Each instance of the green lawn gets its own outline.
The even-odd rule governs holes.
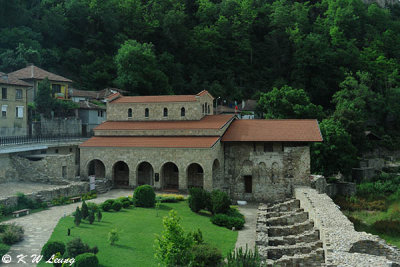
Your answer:
[[[123,209],[119,212],[103,212],[103,217],[101,222],[96,222],[91,226],[86,220],[78,227],[74,227],[73,217],[62,218],[59,222],[49,240],[66,242],[76,237],[81,237],[82,240],[92,246],[96,245],[99,249],[98,257],[101,266],[113,267],[118,266],[158,266],[158,263],[154,257],[154,246],[155,234],[160,234],[162,230],[162,217],[167,216],[170,209],[174,209],[178,212],[178,216],[182,218],[181,223],[185,230],[191,231],[199,229],[202,231],[205,242],[213,244],[221,250],[224,256],[234,247],[236,242],[238,233],[212,224],[207,215],[199,215],[191,211],[188,207],[187,201],[183,201],[178,203],[163,203],[156,218],[156,209],[138,208]],[[116,228],[121,232],[119,241],[113,246],[109,245],[107,240],[109,230]],[[67,229],[71,227],[71,236],[67,237]],[[48,266],[48,264],[42,263],[37,266]]]

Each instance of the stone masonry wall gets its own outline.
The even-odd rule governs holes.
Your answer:
[[[314,189],[307,187],[298,187],[294,189],[294,196],[300,201],[300,205],[305,211],[309,213],[309,218],[313,220],[315,227],[319,229],[320,233],[320,237],[324,245],[325,257],[327,266],[358,266],[362,267],[367,266],[397,266],[394,264],[400,264],[400,251],[395,247],[390,246],[383,240],[376,236],[362,232],[356,232],[353,225],[326,194],[320,194]]]
[[[274,202],[286,199],[292,195],[292,191],[293,185],[306,185],[310,183],[310,155],[308,146],[294,147],[285,147],[283,152],[281,149],[281,144],[274,143],[274,152],[264,152],[264,148],[263,143],[242,142],[232,143],[225,143],[225,177],[230,180],[230,192],[233,199],[253,201]],[[245,176],[252,176],[252,193],[245,193]]]
[[[42,116],[41,121],[32,123],[32,133],[34,136],[41,135],[82,135],[82,121],[78,118],[66,118],[68,119],[60,118],[47,119]]]

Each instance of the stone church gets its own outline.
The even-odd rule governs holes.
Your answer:
[[[266,201],[276,201],[290,196],[294,185],[308,185],[310,173],[310,155],[309,146],[310,142],[321,142],[322,138],[317,120],[240,120],[234,115],[214,115],[213,104],[214,98],[205,90],[195,95],[135,96],[123,96],[118,93],[110,96],[107,103],[107,120],[94,129],[94,136],[80,145],[81,178],[93,175],[98,179],[109,179],[115,187],[126,187],[131,188],[145,184],[153,185],[156,190],[173,191],[186,191],[191,187],[201,187],[207,190],[220,189],[229,193],[232,199]]]

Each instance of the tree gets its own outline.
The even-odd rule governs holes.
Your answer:
[[[117,230],[118,229],[113,229],[109,232],[108,236],[108,240],[110,243],[110,245],[114,245],[117,240],[118,242],[119,238],[119,234]]]
[[[81,209],[82,219],[86,219],[88,217],[89,213],[88,207],[85,201],[84,202],[83,200]]]
[[[100,222],[102,218],[102,214],[100,210],[100,207],[97,211],[96,215],[98,222]]]
[[[265,117],[268,119],[305,119],[312,118],[321,119],[324,115],[321,106],[317,106],[311,103],[309,98],[307,94],[304,90],[300,89],[295,89],[289,86],[285,85],[279,89],[274,87],[270,92],[261,94],[258,104],[260,110],[266,114]]]
[[[356,149],[351,142],[351,136],[346,132],[341,123],[331,118],[323,120],[320,124],[321,133],[324,139],[322,143],[313,143],[311,146],[311,171],[314,173],[320,173],[328,176],[338,172],[345,174],[350,174],[352,169],[355,165],[357,161],[356,153]]]
[[[157,236],[155,242],[155,248],[156,250],[155,257],[165,264],[167,266],[188,266],[188,265],[192,259],[191,250],[194,243],[193,237],[191,233],[185,233],[185,232],[180,224],[180,219],[177,215],[177,213],[175,210],[171,210],[168,216],[163,218],[163,231],[161,236]]]
[[[88,220],[90,224],[94,224],[93,223],[95,219],[94,211],[90,210],[88,216]]]
[[[37,111],[45,116],[45,117],[50,118],[51,116],[51,111],[52,111],[55,104],[55,100],[52,98],[51,93],[52,93],[50,84],[49,80],[46,78],[40,82],[38,87],[38,91],[34,101],[35,101],[35,106]]]
[[[77,207],[75,213],[74,218],[74,222],[76,226],[79,226],[81,222],[82,218],[82,215],[80,210],[79,207]]]

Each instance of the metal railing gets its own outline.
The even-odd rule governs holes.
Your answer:
[[[0,146],[14,145],[31,144],[35,143],[54,142],[73,140],[76,140],[85,138],[89,138],[93,135],[90,133],[86,134],[88,135],[76,134],[66,134],[48,135],[26,136],[16,136],[0,137]]]

